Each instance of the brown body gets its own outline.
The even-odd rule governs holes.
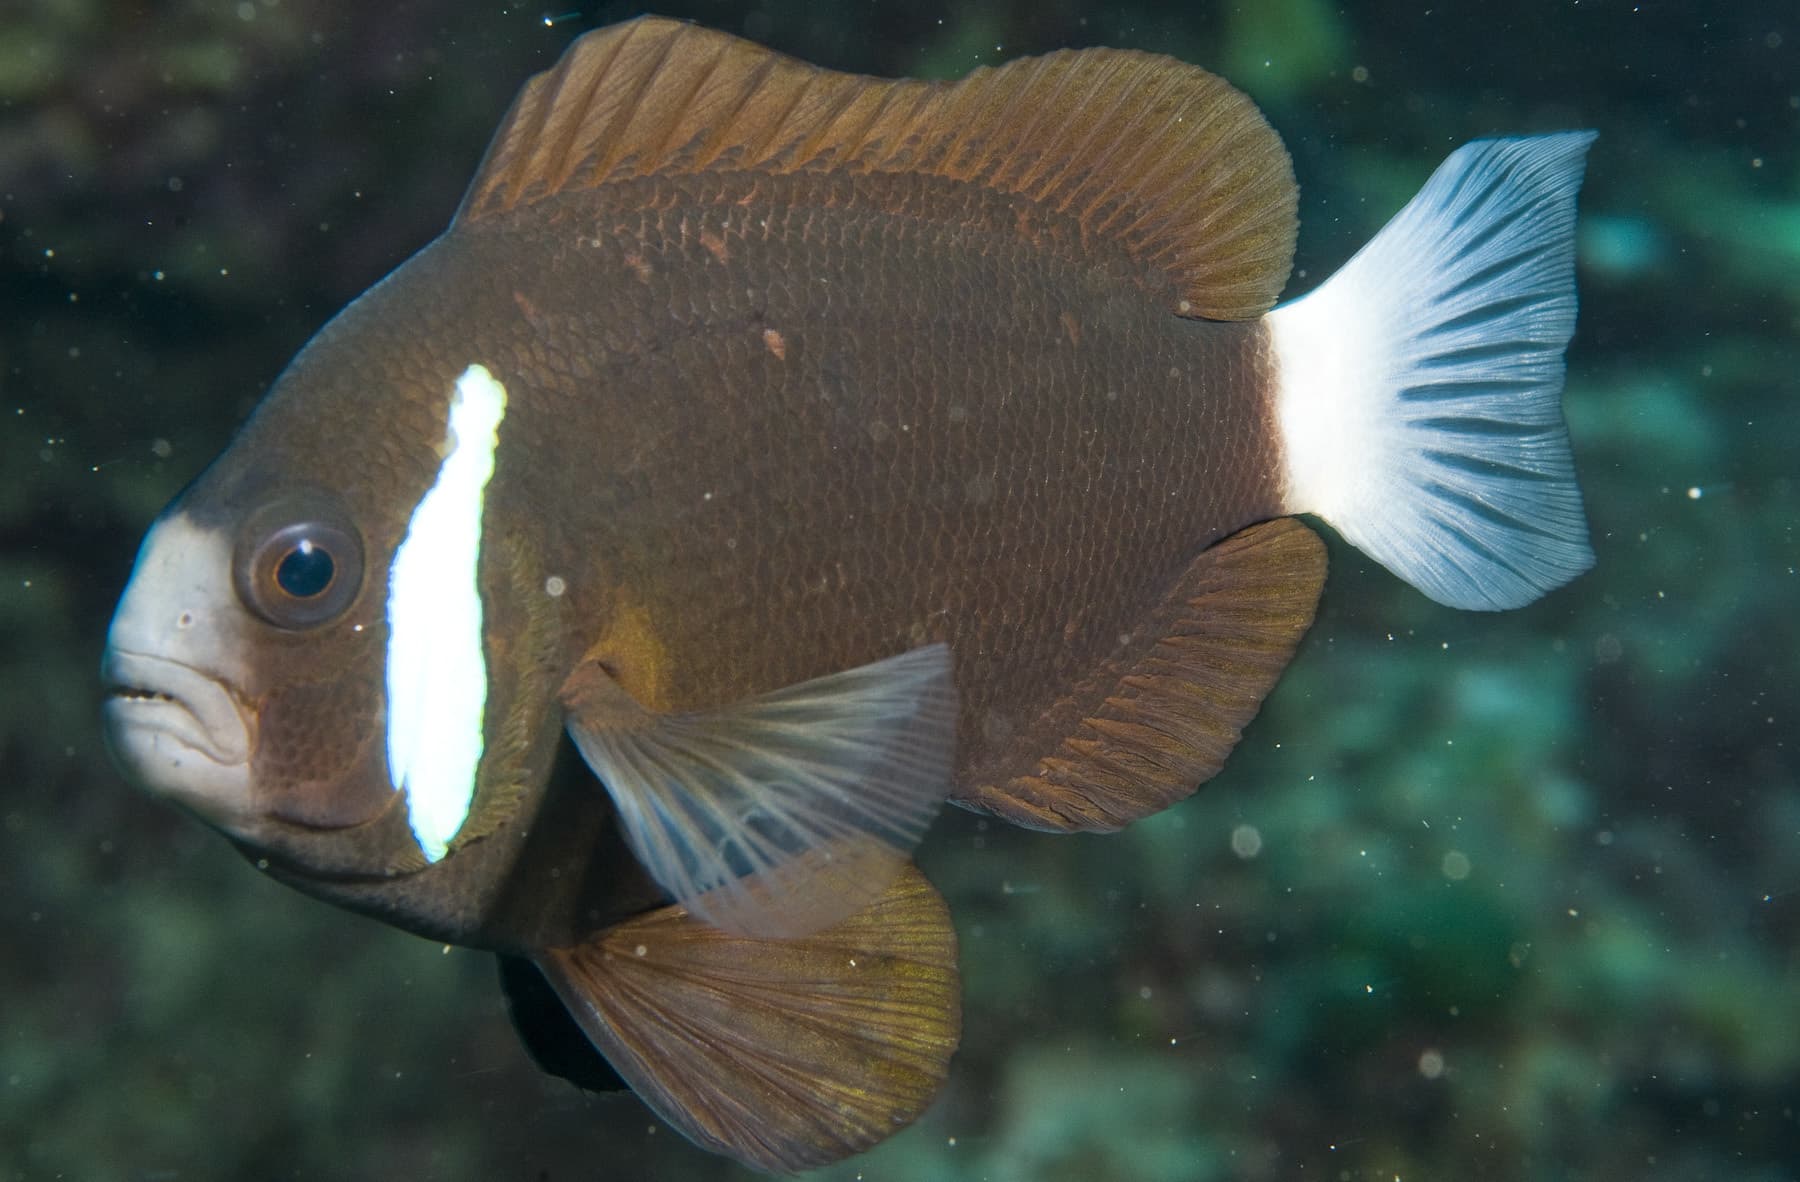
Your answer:
[[[648,18],[591,35],[522,91],[447,233],[333,320],[298,356],[233,445],[154,529],[113,631],[116,722],[149,782],[200,811],[285,882],[426,936],[533,958],[591,1041],[656,1109],[699,1142],[770,1168],[820,1164],[866,1146],[917,1115],[943,1078],[957,1033],[954,937],[941,901],[905,859],[944,796],[1027,825],[1111,829],[1179,800],[1219,767],[1311,620],[1323,576],[1323,548],[1286,510],[1275,353],[1265,320],[1292,258],[1295,192],[1285,150],[1249,101],[1216,78],[1165,58],[1101,51],[1018,62],[950,84],[881,81],[825,72],[708,31]],[[485,474],[454,503],[452,544],[428,548],[420,522],[472,456]],[[205,779],[165,754],[198,720],[212,727]],[[551,773],[565,731],[611,795]],[[415,718],[413,704],[474,685],[474,712]],[[414,624],[443,629],[448,664],[416,658]],[[481,719],[479,746],[431,730],[440,718]],[[411,780],[420,750],[458,761],[454,769]],[[457,417],[479,403],[493,426]]]
[[[1078,717],[1057,709],[1108,663],[1135,663],[1160,637],[1142,626],[1193,558],[1212,542],[1279,511],[1278,464],[1267,394],[1272,373],[1261,323],[1181,319],[1167,280],[1022,200],[930,178],[769,177],[648,179],[552,199],[457,229],[417,256],[308,349],[254,426],[282,439],[307,435],[299,416],[355,414],[369,364],[439,366],[444,378],[405,386],[435,393],[473,361],[499,373],[516,401],[501,443],[489,502],[551,573],[566,579],[567,659],[594,654],[646,708],[672,712],[717,706],[942,639],[951,643],[960,698],[959,795],[1013,774],[1048,751]]]
[[[1111,829],[1177,800],[1217,768],[1309,623],[1324,570],[1317,539],[1282,515],[1285,471],[1272,397],[1278,378],[1265,320],[1292,258],[1294,183],[1281,143],[1245,98],[1206,73],[1144,54],[1067,54],[1017,63],[952,84],[888,82],[821,71],[711,32],[648,19],[594,34],[520,94],[450,230],[337,317],[311,342],[181,508],[193,522],[245,537],[244,509],[323,487],[326,516],[351,522],[371,563],[359,594],[330,628],[261,635],[238,690],[259,718],[253,800],[233,832],[318,878],[354,877],[369,909],[432,932],[483,930],[479,898],[505,878],[525,839],[507,828],[538,808],[575,681],[604,684],[648,718],[718,709],[942,641],[958,703],[951,798],[1028,825]],[[483,513],[479,573],[489,682],[475,807],[456,838],[463,870],[432,866],[417,884],[366,880],[423,870],[386,772],[382,712],[389,563],[444,456],[448,391],[478,365],[507,391]],[[424,916],[394,894],[442,901]]]

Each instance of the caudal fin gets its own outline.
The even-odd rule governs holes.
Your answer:
[[[1434,600],[1454,607],[1493,610],[1525,605],[1584,571],[1593,559],[1561,405],[1565,351],[1575,323],[1574,250],[1575,204],[1592,131],[1471,142],[1454,152],[1378,235],[1320,288],[1268,315],[1280,371],[1277,407],[1287,458],[1287,510],[1323,517],[1353,544]]]

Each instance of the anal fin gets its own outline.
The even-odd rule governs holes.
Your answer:
[[[1024,826],[1050,830],[1111,831],[1181,800],[1217,772],[1292,656],[1314,615],[1325,576],[1326,552],[1316,534],[1294,518],[1282,518],[1248,527],[1200,553],[1136,632],[1156,637],[1152,645],[1104,662],[1065,699],[988,758],[976,757],[953,800]]]
[[[943,1083],[961,1030],[955,936],[943,901],[918,870],[909,865],[875,902],[829,929],[798,939],[760,939],[731,935],[672,906],[638,917],[575,947],[548,949],[537,962],[587,1036],[656,1113],[699,1145],[765,1170],[791,1171],[819,1166],[862,1151],[906,1126],[924,1110]]]

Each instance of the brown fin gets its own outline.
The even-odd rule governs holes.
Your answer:
[[[830,929],[794,941],[733,937],[670,906],[622,924],[577,947],[548,949],[537,962],[591,1040],[655,1112],[698,1144],[764,1170],[796,1170],[827,1164],[868,1148],[909,1124],[929,1104],[944,1081],[960,1032],[960,999],[954,934],[943,901],[918,870],[909,866],[876,902]]]
[[[527,83],[502,123],[458,215],[478,220],[555,194],[637,176],[727,170],[775,173],[809,170],[935,174],[1026,198],[1076,221],[1083,236],[1107,236],[1123,243],[1133,258],[1166,274],[1181,313],[1220,319],[1252,318],[1271,308],[1289,273],[1298,222],[1290,158],[1249,98],[1207,71],[1159,55],[1104,49],[1067,51],[980,69],[953,83],[878,79],[823,70],[726,34],[661,18],[645,17],[589,33],[570,46],[556,66]]]
[[[1275,683],[1313,619],[1326,571],[1326,551],[1317,536],[1297,519],[1283,518],[1250,527],[1210,547],[1190,565],[1142,629],[1159,639],[1139,657],[1106,664],[1035,725],[1036,749],[1027,734],[988,761],[977,755],[967,782],[953,799],[1021,825],[1052,830],[1113,830],[1183,799],[1221,768],[1242,731]]]

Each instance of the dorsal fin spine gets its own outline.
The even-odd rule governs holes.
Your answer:
[[[641,101],[653,81],[663,76],[677,46],[684,38],[679,34],[662,39],[654,64],[641,72],[638,84],[627,93],[637,101],[620,103],[620,130],[611,139],[611,147],[603,149],[609,153],[599,174],[603,176],[629,163],[632,175],[641,175],[654,170],[657,161],[667,157],[666,147],[673,139],[680,119],[663,116],[664,107],[654,108]],[[648,135],[656,135],[658,147],[655,151],[647,151],[648,137],[637,135],[641,123]],[[663,115],[660,135],[655,124],[647,122]],[[725,56],[722,50],[713,57],[711,68],[716,68],[719,58]],[[683,105],[673,108],[678,113],[687,107]]]
[[[806,167],[826,154],[826,145],[835,141],[847,144],[854,150],[839,149],[837,154],[854,159],[856,152],[866,146],[869,133],[878,123],[887,106],[886,96],[872,102],[869,92],[840,86],[828,99],[830,115],[820,120],[815,133],[800,143],[794,154],[794,163],[800,167]],[[859,102],[865,110],[860,116],[862,126],[856,127],[853,135],[845,137],[846,124]]]
[[[515,132],[505,143],[495,145],[504,155],[511,155],[516,143],[542,140],[549,141],[549,121],[556,105],[549,101],[549,96],[539,92],[528,92],[520,101],[529,103],[528,109],[521,112],[521,122],[530,127],[530,135],[521,135]],[[529,176],[515,172],[505,183],[506,202],[510,205],[520,200],[529,182]],[[566,70],[567,66],[558,66],[559,71]]]
[[[565,153],[554,192],[569,185],[579,170],[583,147],[588,144],[597,145],[598,157],[592,170],[597,175],[606,175],[616,167],[629,141],[627,134],[636,114],[636,107],[620,103],[615,110],[605,112],[605,118],[597,120],[573,119],[562,149]],[[622,38],[604,66],[593,71],[576,111],[593,110],[609,75],[616,69],[628,68],[620,65],[637,33],[635,28],[632,33]],[[560,87],[545,96],[556,106],[563,106]],[[584,136],[583,127],[592,127]]]
[[[899,147],[888,149],[906,157],[906,166],[910,166],[925,140],[923,127],[927,111],[936,100],[935,92],[928,86],[920,85],[912,87],[899,87],[885,96],[872,114],[868,125],[863,129],[856,142],[859,152],[869,147],[869,136],[881,122],[884,114],[890,110],[904,113],[896,122],[903,131],[897,138]]]
[[[560,156],[557,181],[549,190],[554,192],[566,186],[573,177],[583,156],[579,149],[588,120],[578,117],[569,120],[561,135]],[[607,77],[623,55],[633,39],[633,33],[621,38],[604,66],[593,70],[582,101],[574,108],[579,112],[590,111]],[[546,129],[555,112],[565,104],[557,99],[562,94],[563,86],[547,89],[543,99],[545,109],[543,117]],[[606,131],[596,136],[602,142],[618,142],[623,138],[614,132],[622,119],[616,114],[608,123]],[[514,200],[523,199],[524,191],[515,191]],[[574,80],[565,75],[564,84]],[[628,120],[629,109],[621,113]]]
[[[938,101],[935,91],[921,85],[913,91],[916,96],[904,120],[901,134],[896,137],[896,145],[888,149],[892,166],[899,168],[915,168],[920,166],[929,139],[924,130],[928,115]],[[865,134],[863,143],[869,143]]]
[[[683,100],[672,105],[674,110],[681,111],[698,108],[704,109],[705,104],[696,101],[706,95],[709,87],[718,75],[722,63],[732,56],[732,44],[723,44],[702,69],[696,71]],[[675,142],[680,125],[679,119],[665,117],[661,121],[660,132],[652,150],[644,154],[650,159],[667,159],[685,145]],[[667,38],[662,57],[656,68],[649,73],[651,77],[660,76],[680,38]],[[738,89],[739,103],[746,92],[741,84]]]
[[[738,145],[734,143],[741,116],[737,115],[722,123],[700,162],[702,167],[709,167],[737,146],[746,149],[751,156],[763,156],[768,153],[771,141],[779,128],[784,125],[810,85],[812,80],[810,76],[802,78],[786,99],[781,117],[771,121],[760,142],[753,145]],[[740,101],[735,108],[738,113],[747,110],[769,87],[780,59],[770,56],[758,62],[746,81]]]

